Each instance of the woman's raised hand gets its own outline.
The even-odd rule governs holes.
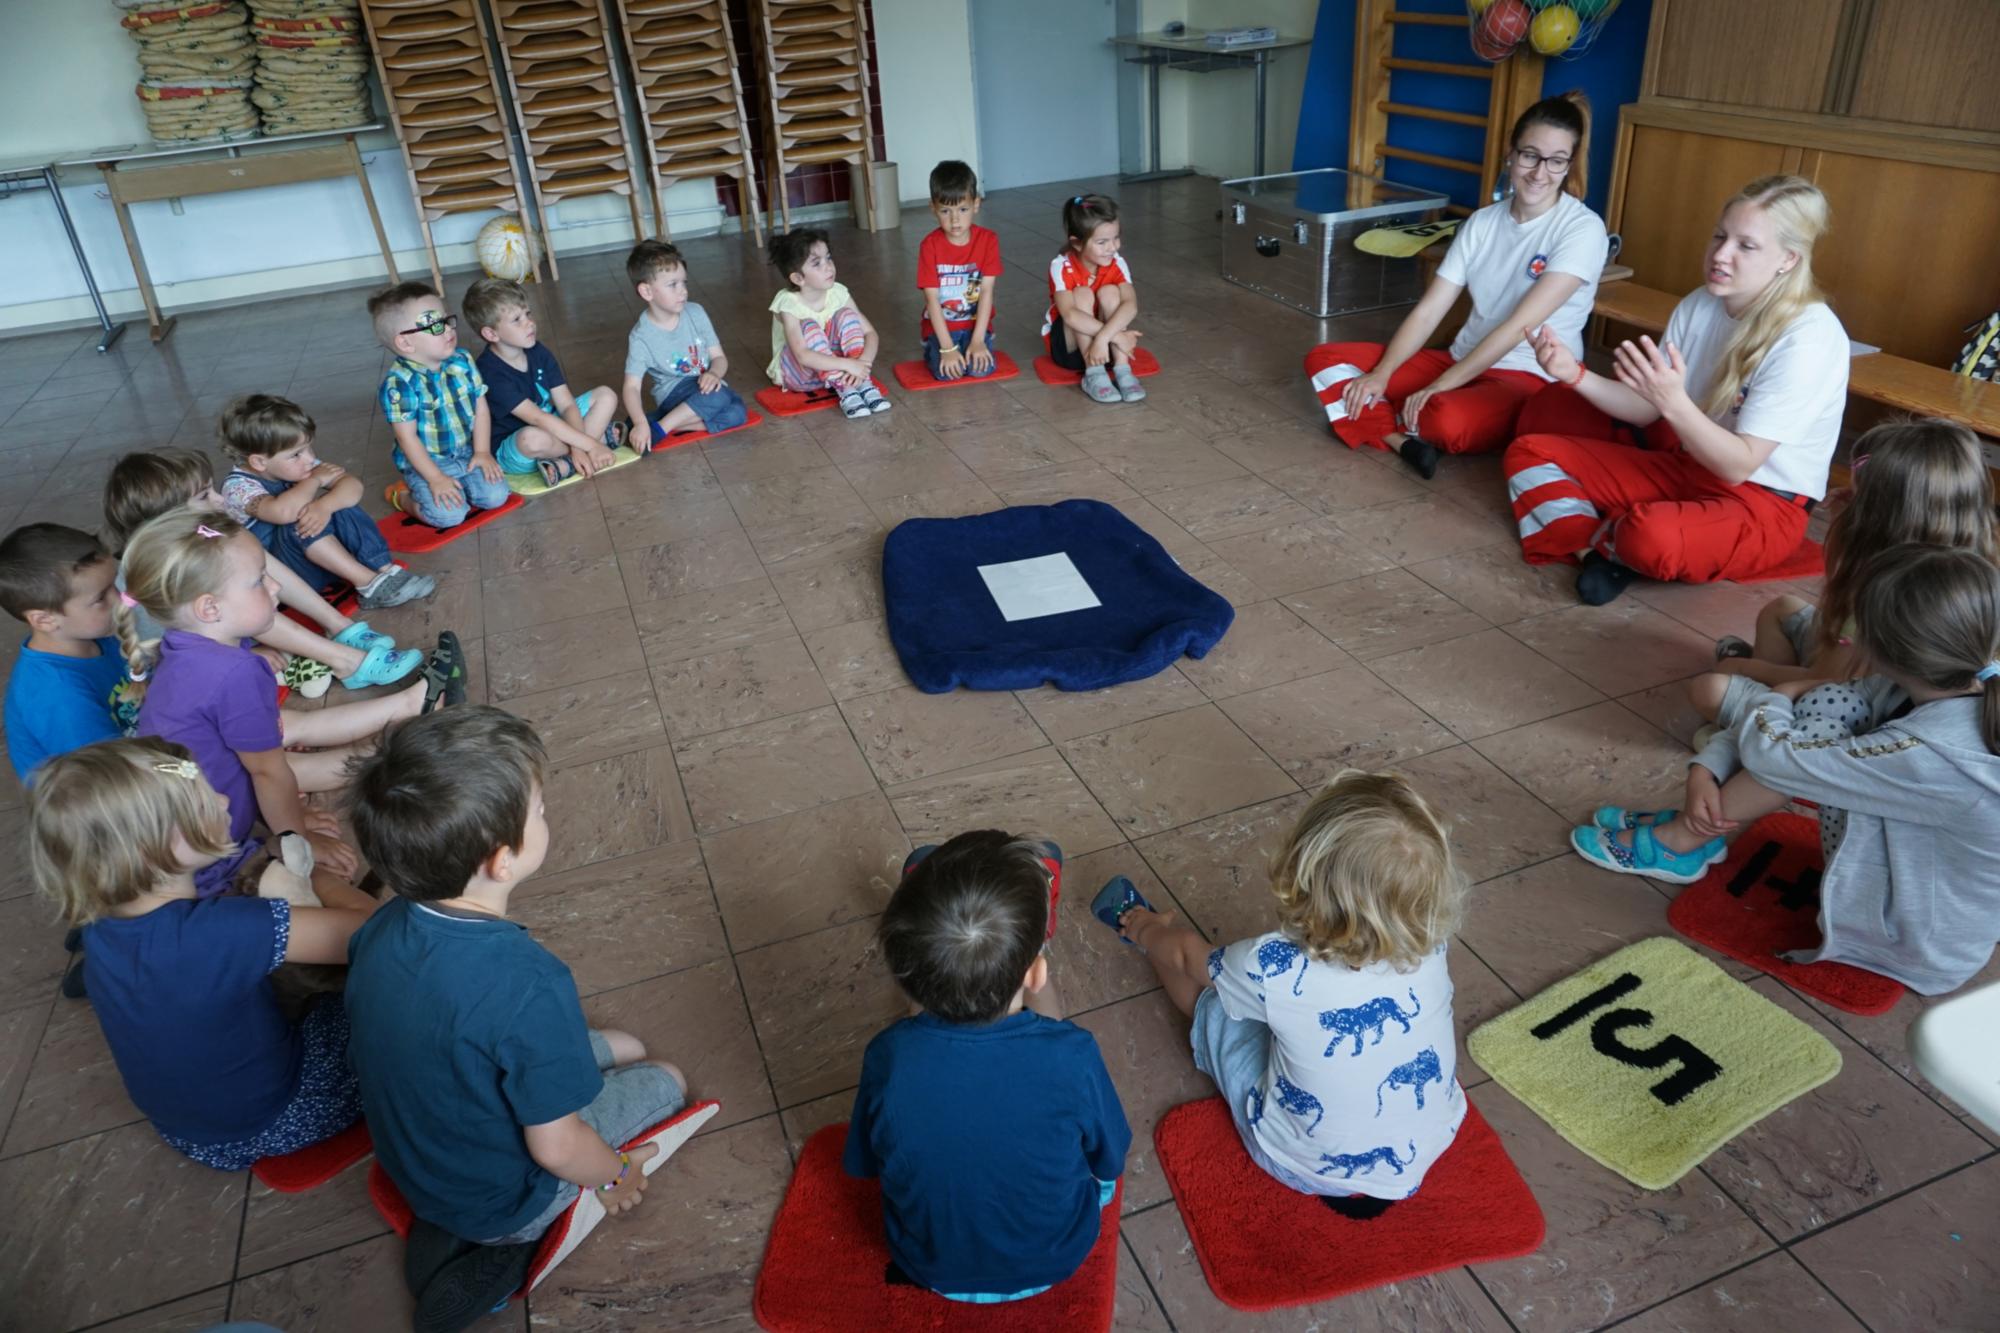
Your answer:
[[[1642,336],[1636,344],[1630,341],[1623,342],[1614,351],[1615,372],[1619,382],[1632,389],[1663,414],[1686,398],[1685,383],[1685,365],[1678,348],[1670,343],[1663,350],[1648,336]]]
[[[1524,337],[1532,347],[1541,369],[1554,380],[1572,385],[1580,378],[1578,362],[1561,339],[1545,324],[1538,328],[1524,331]]]

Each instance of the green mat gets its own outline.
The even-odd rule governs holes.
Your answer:
[[[1491,1076],[1585,1154],[1646,1189],[1665,1189],[1748,1126],[1839,1073],[1839,1052],[1813,1029],[1672,938],[1655,938],[1622,949],[1481,1026],[1468,1037],[1467,1050]]]
[[[587,479],[578,471],[552,487],[548,485],[538,472],[524,474],[510,473],[506,475],[507,484],[514,493],[530,498],[536,497]],[[613,450],[613,461],[608,467],[599,469],[598,474],[639,461],[641,456],[627,446],[620,446]]]

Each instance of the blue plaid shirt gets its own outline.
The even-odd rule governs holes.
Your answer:
[[[407,357],[397,357],[381,385],[379,401],[386,421],[392,425],[413,421],[419,441],[433,457],[469,457],[472,452],[477,402],[488,391],[470,355],[461,348],[434,372]]]

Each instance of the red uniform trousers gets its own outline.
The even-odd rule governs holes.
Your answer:
[[[1525,402],[1549,382],[1534,373],[1510,370],[1487,370],[1464,386],[1435,395],[1425,407],[1416,433],[1448,454],[1496,452],[1514,437],[1516,419]],[[1366,445],[1387,449],[1383,436],[1401,429],[1396,416],[1404,399],[1428,385],[1456,362],[1444,349],[1422,349],[1396,370],[1387,383],[1387,403],[1378,401],[1354,417],[1329,422],[1334,434],[1352,447]],[[1385,348],[1377,343],[1336,343],[1317,346],[1305,356],[1305,368],[1322,403],[1331,409],[1340,403],[1347,381],[1323,385],[1322,374],[1334,366],[1348,364],[1369,372],[1379,363]]]
[[[1608,416],[1565,385],[1542,392],[1519,418],[1520,436],[1507,447],[1503,465],[1526,559],[1530,563],[1573,562],[1577,552],[1590,548],[1650,578],[1699,584],[1724,579],[1754,579],[1790,558],[1806,535],[1807,507],[1754,482],[1731,486],[1682,450],[1677,435],[1662,421],[1641,432]]]

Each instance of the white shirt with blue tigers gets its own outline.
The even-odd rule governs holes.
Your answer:
[[[1432,1163],[1449,1147],[1465,1114],[1466,1100],[1456,1080],[1457,1057],[1452,1012],[1453,988],[1442,946],[1413,972],[1398,972],[1386,962],[1359,969],[1311,960],[1296,943],[1275,931],[1212,951],[1208,966],[1219,1000],[1230,1019],[1264,1022],[1272,1031],[1271,1057],[1260,1090],[1251,1090],[1242,1113],[1265,1152],[1278,1164],[1303,1177],[1321,1176],[1355,1193],[1396,1201],[1414,1194]]]

